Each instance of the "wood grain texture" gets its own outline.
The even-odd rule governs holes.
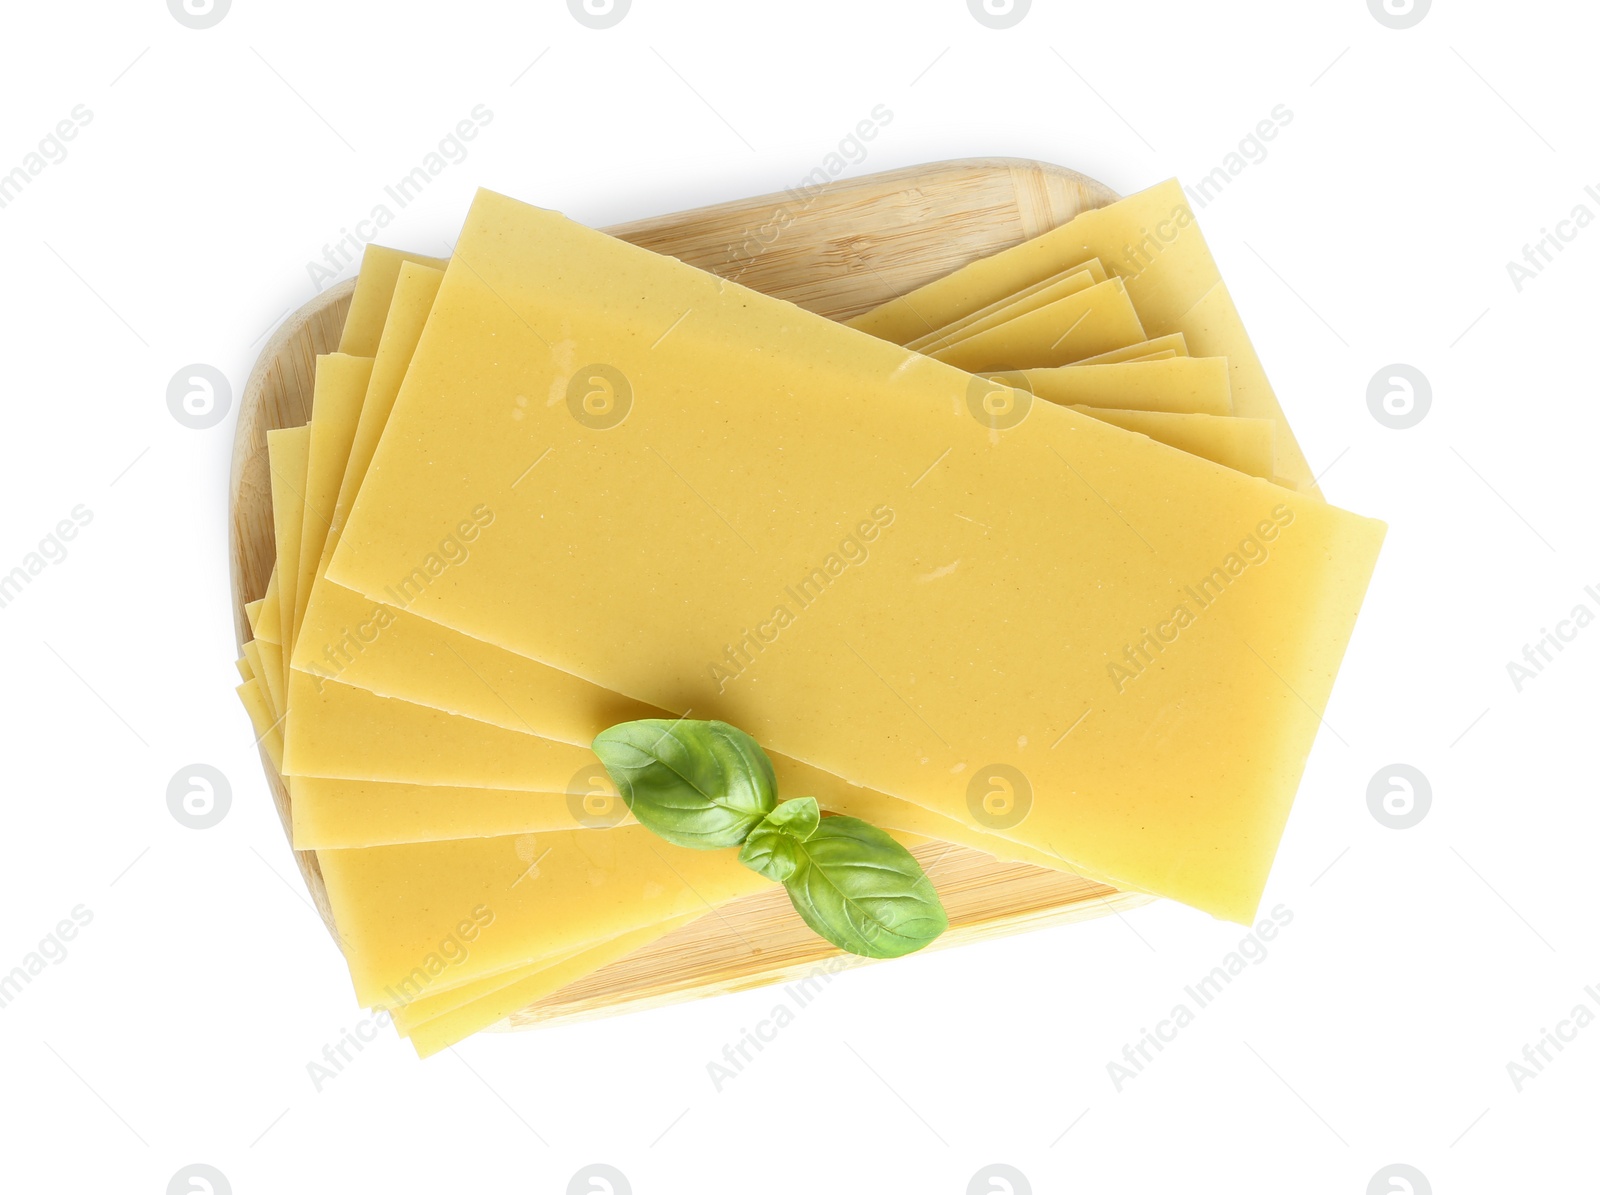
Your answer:
[[[968,159],[914,167],[625,224],[605,231],[832,318],[845,319],[975,260],[1021,242],[1117,196],[1096,181],[1061,167],[1017,159]],[[596,1016],[793,979],[823,967],[839,953],[808,930],[793,912],[781,887],[735,902],[548,997],[509,1019],[512,1027]],[[240,644],[249,636],[243,605],[262,596],[273,565],[274,546],[265,432],[306,422],[310,414],[316,355],[336,351],[354,281],[328,289],[289,317],[264,348],[241,396],[230,479],[230,561],[236,633]],[[1148,899],[1047,869],[999,861],[971,849],[936,843],[917,850],[951,914],[951,929],[937,944],[942,947],[1131,907]],[[299,868],[324,919],[337,938],[315,852],[295,852]],[[263,752],[263,765],[287,835],[289,820],[288,790]]]
[[[515,1028],[608,1015],[772,983],[801,981],[877,961],[842,954],[812,932],[793,912],[785,890],[775,884],[771,890],[742,900],[680,929],[511,1016],[506,1027]],[[912,851],[937,887],[951,926],[929,949],[945,949],[975,940],[1117,912],[1146,903],[1151,898],[1119,891],[1075,876],[1018,863],[1002,863],[976,851],[942,843],[929,843]]]

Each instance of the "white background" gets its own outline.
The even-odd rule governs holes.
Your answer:
[[[1591,357],[1600,226],[1587,228],[1519,294],[1505,265],[1581,203],[1600,216],[1590,6],[1441,3],[1412,29],[1388,29],[1361,3],[1039,3],[1014,29],[984,28],[959,0],[773,5],[640,0],[614,29],[586,29],[556,0],[440,4],[239,0],[213,29],[187,29],[158,1],[5,5],[0,43],[0,172],[11,169],[80,103],[93,120],[0,214],[6,431],[0,438],[0,573],[81,503],[94,519],[1,615],[7,760],[0,972],[15,966],[77,905],[94,919],[0,1015],[5,1188],[160,1193],[186,1163],[215,1165],[237,1192],[426,1190],[563,1191],[586,1163],[617,1166],[634,1192],[885,1190],[959,1193],[990,1162],[1016,1166],[1033,1191],[1364,1192],[1387,1164],[1413,1165],[1437,1193],[1594,1189],[1600,1024],[1585,1029],[1519,1093],[1506,1066],[1581,1003],[1600,1013],[1593,873],[1597,624],[1518,693],[1505,665],[1600,586],[1592,457],[1600,422]],[[782,997],[768,989],[588,1025],[478,1038],[423,1064],[387,1033],[319,1093],[306,1066],[359,1017],[342,962],[302,892],[236,698],[225,545],[226,475],[234,420],[195,432],[167,413],[166,383],[189,362],[215,364],[239,391],[270,327],[314,293],[307,266],[480,103],[494,122],[384,235],[388,243],[440,253],[480,184],[601,224],[794,186],[877,104],[894,115],[852,175],[970,154],[1030,156],[1076,167],[1126,193],[1173,175],[1193,185],[1280,103],[1294,119],[1199,215],[1276,386],[1331,500],[1392,524],[1385,551],[1264,901],[1294,915],[1269,951],[1119,1092],[1106,1069],[1245,935],[1175,904],[844,974],[720,1094],[706,1066]],[[213,830],[184,829],[165,807],[168,778],[198,760],[231,778],[232,812]],[[1414,829],[1387,829],[1368,811],[1368,781],[1397,760],[1427,775],[1433,806]],[[1366,406],[1369,380],[1398,361],[1431,381],[1432,409],[1409,431],[1382,427]]]

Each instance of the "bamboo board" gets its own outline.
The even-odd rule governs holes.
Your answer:
[[[914,167],[624,224],[607,232],[835,319],[847,318],[975,260],[1021,242],[1117,197],[1110,189],[1074,171],[1038,162],[1013,159],[968,159]],[[596,1016],[788,980],[826,966],[840,953],[805,928],[777,888],[730,904],[538,1002],[509,1019],[513,1027]],[[241,645],[249,634],[243,606],[263,595],[273,564],[274,544],[265,432],[305,423],[310,416],[316,355],[336,351],[354,284],[353,279],[322,293],[285,320],[259,357],[241,397],[230,477],[230,560],[236,635]],[[997,860],[974,850],[934,842],[916,851],[945,902],[951,924],[939,947],[1100,915],[1144,903],[1148,898],[1051,870]],[[337,938],[315,852],[294,852],[318,910]],[[290,823],[288,790],[263,751],[263,764],[286,834]]]

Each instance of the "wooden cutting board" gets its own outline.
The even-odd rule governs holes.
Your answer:
[[[969,159],[924,165],[649,219],[607,229],[612,234],[835,319],[847,318],[979,258],[1021,242],[1118,197],[1109,188],[1068,169],[1019,159]],[[513,1027],[607,1014],[786,980],[812,972],[840,954],[802,925],[780,886],[722,908],[529,1007],[509,1020]],[[257,361],[241,398],[230,480],[230,557],[235,624],[240,645],[249,634],[243,606],[263,595],[273,565],[274,545],[265,432],[305,423],[310,416],[316,355],[336,351],[354,281],[328,289],[296,312],[277,330]],[[1050,870],[999,861],[974,850],[934,842],[916,851],[946,904],[951,926],[937,947],[1100,915],[1144,903],[1148,898]],[[299,868],[324,919],[337,938],[315,852],[295,852]],[[290,824],[288,790],[263,751],[263,764],[286,833]]]

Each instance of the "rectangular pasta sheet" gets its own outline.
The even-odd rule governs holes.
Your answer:
[[[775,751],[970,824],[973,782],[1011,768],[1033,794],[1026,818],[994,832],[1061,857],[1082,873],[1250,920],[1382,538],[1382,525],[1174,451],[1044,402],[1013,428],[996,429],[968,411],[969,375],[497,195],[480,193],[327,576],[376,600],[430,561],[411,611],[656,706],[734,721]],[[432,566],[464,513],[484,505],[496,516],[460,567]],[[1240,725],[1252,728],[1251,751],[1232,750]],[[595,377],[612,387],[596,404]]]

